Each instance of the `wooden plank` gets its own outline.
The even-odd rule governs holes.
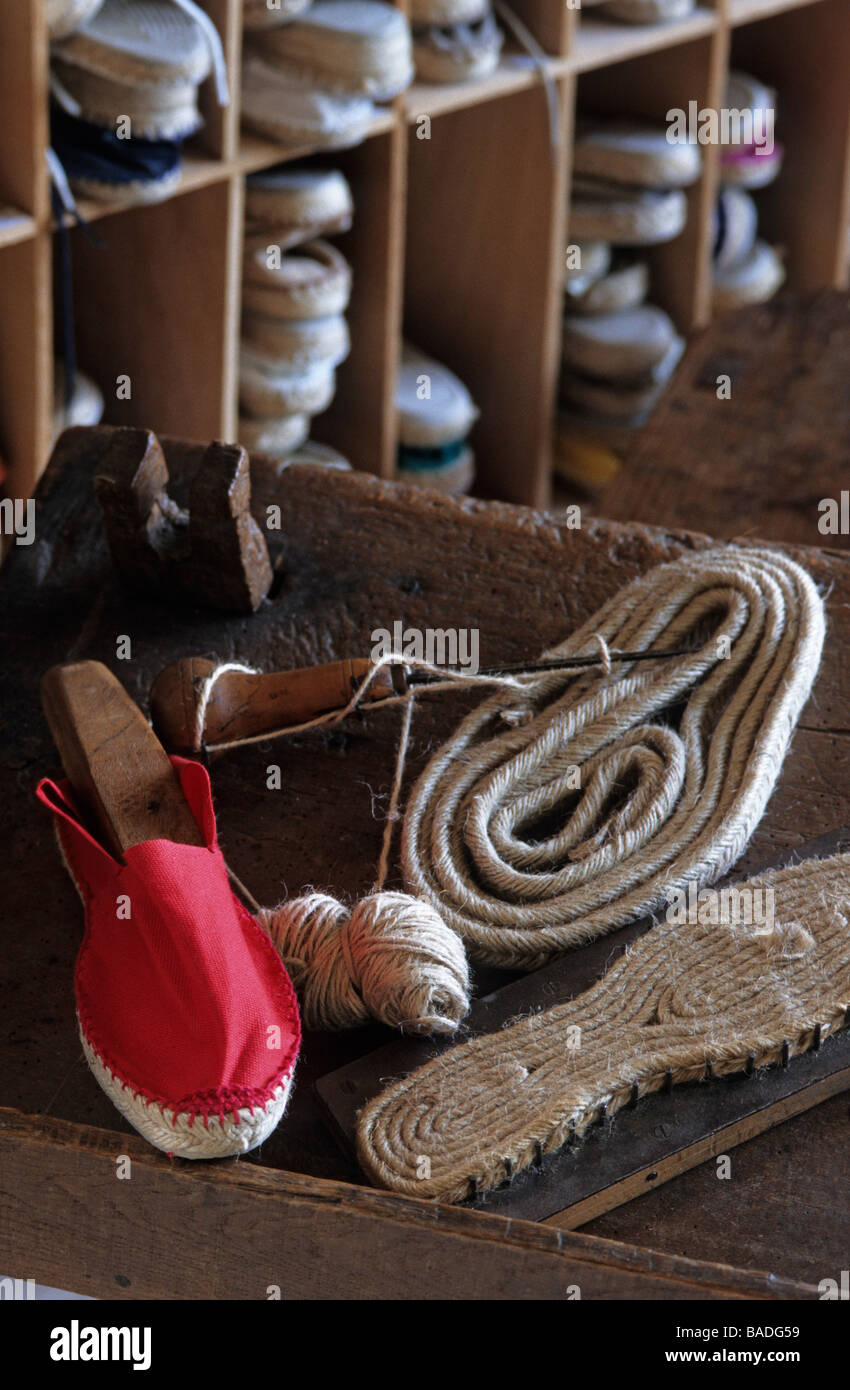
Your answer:
[[[850,546],[850,535],[820,533],[820,499],[839,499],[847,484],[847,459],[850,454],[850,400],[846,388],[846,364],[850,356],[850,296],[826,290],[816,295],[781,295],[774,301],[716,321],[692,342],[670,388],[613,483],[598,496],[594,509],[613,519],[704,528],[721,539],[757,535],[774,541],[824,545],[844,551]],[[718,400],[718,378],[730,377],[731,397]]]
[[[268,460],[252,459],[252,502],[259,522],[271,500],[281,506],[285,529],[267,533],[281,582],[253,617],[223,617],[188,606],[182,610],[124,593],[112,569],[90,480],[109,437],[105,432],[70,431],[64,438],[39,492],[35,546],[11,548],[0,584],[0,627],[5,639],[0,685],[4,724],[0,755],[0,836],[8,849],[0,879],[7,920],[21,924],[9,939],[0,981],[0,1104],[110,1130],[124,1141],[132,1132],[90,1077],[79,1048],[71,982],[83,922],[78,899],[56,851],[50,819],[31,794],[39,776],[60,774],[50,734],[38,710],[38,683],[45,668],[60,660],[102,659],[144,709],[154,677],[170,662],[188,655],[225,658],[272,670],[368,653],[375,625],[478,627],[482,666],[535,656],[586,619],[621,585],[654,564],[711,543],[706,536],[585,519],[581,531],[569,530],[562,517],[468,499],[458,504],[401,484],[314,469],[278,469]],[[261,903],[270,903],[314,885],[352,900],[370,890],[378,858],[399,730],[398,713],[390,708],[335,730],[216,755],[211,768],[220,838],[229,863]],[[625,1229],[631,1242],[722,1261],[733,1248],[742,1263],[815,1282],[846,1265],[846,1102],[837,1099],[738,1150],[735,1165],[754,1176],[742,1186],[724,1183],[714,1202],[706,1193],[705,1167],[593,1223],[609,1236]],[[825,594],[830,635],[817,684],[783,767],[781,782],[740,866],[745,869],[850,819],[850,578],[842,557],[813,549],[795,549]],[[350,1034],[308,1034],[285,1123],[244,1163],[357,1183],[357,1168],[329,1132],[311,1083],[392,1037],[377,1025]],[[423,695],[413,727],[408,770],[413,778],[476,697]],[[164,441],[175,496],[184,503],[205,447]],[[273,761],[283,772],[281,793],[266,790],[266,768]],[[132,636],[132,660],[116,659],[117,635]],[[48,1182],[40,1198],[51,1208],[61,1202]],[[664,1222],[665,1203],[677,1213],[675,1226]]]
[[[53,360],[51,296],[51,246],[49,234],[42,230],[34,237],[0,249],[0,453],[10,472],[4,489],[9,496],[28,499],[48,458],[52,437],[52,394]]]
[[[48,40],[45,8],[40,0],[6,0],[0,8],[0,118],[3,134],[0,144],[0,202],[8,202],[42,222],[48,210],[48,185],[44,152],[48,142]]]
[[[104,245],[94,245],[80,230],[73,233],[78,356],[103,390],[106,402],[105,419],[115,424],[136,425],[162,431],[179,429],[198,439],[221,438],[233,433],[233,389],[226,389],[232,364],[235,317],[233,273],[234,237],[232,222],[240,201],[229,181],[219,180],[160,204],[118,212],[100,230]],[[132,397],[118,399],[116,388],[118,375],[130,376]],[[186,236],[187,223],[199,228],[199,236]]]
[[[591,14],[582,14],[569,56],[571,65],[578,73],[619,63],[647,53],[675,50],[682,44],[713,34],[718,24],[717,12],[705,7],[698,7],[688,17],[670,23],[651,25],[626,25],[604,20]]]
[[[463,1205],[501,1212],[572,1229],[718,1154],[850,1087],[850,1034],[843,1034],[816,1053],[794,1059],[787,1069],[772,1068],[750,1078],[733,1076],[680,1087],[642,1099],[634,1111],[621,1109],[612,1121],[592,1130],[582,1144],[545,1157],[541,1166],[519,1174],[512,1182]],[[558,958],[545,968],[522,977],[475,1002],[463,1028],[466,1038],[498,1031],[514,1019],[567,1002],[595,983],[625,949],[653,925],[650,918]],[[404,1038],[350,1063],[318,1081],[315,1087],[342,1141],[353,1147],[358,1111],[392,1079],[408,1073],[453,1046],[452,1040]],[[850,829],[811,840],[764,868],[850,851]],[[739,873],[723,881],[738,881]]]
[[[394,474],[396,449],[395,386],[401,331],[403,253],[405,229],[405,127],[400,119],[390,132],[373,137],[351,151],[334,152],[334,163],[349,179],[355,208],[351,230],[332,239],[353,268],[352,295],[346,314],[353,348],[347,360],[338,368],[336,398],[312,428],[314,437],[339,448],[354,466],[388,478]]]
[[[232,1161],[210,1165],[170,1159],[134,1138],[3,1108],[0,1121],[0,1263],[14,1274],[98,1297],[126,1299],[265,1299],[275,1285],[282,1299],[496,1299],[563,1300],[579,1290],[581,1298],[684,1299],[817,1299],[817,1288],[760,1274],[668,1256],[495,1216],[487,1216]],[[46,1203],[46,1192],[56,1193],[57,1201]],[[121,1181],[116,1165],[123,1158]]]
[[[409,134],[409,189],[405,287],[405,330],[413,342],[455,371],[468,386],[482,414],[471,436],[478,463],[477,491],[539,506],[549,496],[550,440],[559,345],[566,202],[565,156],[553,149],[546,95],[541,82],[494,102],[442,114],[433,120],[427,139],[415,127]],[[570,83],[563,78],[556,84],[563,141],[569,142]]]

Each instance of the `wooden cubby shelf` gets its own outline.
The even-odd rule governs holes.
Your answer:
[[[577,109],[662,119],[670,106],[720,106],[730,61],[777,87],[777,136],[786,149],[781,177],[757,196],[764,235],[783,248],[791,289],[846,285],[850,187],[850,4],[845,0],[717,0],[672,25],[624,26],[568,8],[563,0],[514,0],[512,8],[547,56],[540,70],[509,33],[499,70],[480,82],[446,86],[416,84],[378,115],[366,140],[354,149],[323,154],[346,172],[355,196],[355,226],[336,241],[353,266],[352,352],[340,370],[334,405],[314,422],[315,437],[338,446],[357,467],[392,477],[396,453],[394,382],[402,331],[465,378],[482,411],[473,435],[480,493],[540,506],[549,500],[573,129]],[[98,225],[99,249],[77,228],[72,233],[78,361],[105,391],[107,419],[199,439],[234,438],[238,430],[236,363],[239,338],[244,176],[282,161],[309,158],[315,151],[285,149],[239,130],[242,0],[205,0],[222,38],[234,95],[230,108],[217,108],[210,82],[202,93],[206,128],[186,149],[181,184],[169,200],[145,208],[81,202],[82,216]],[[48,43],[42,0],[3,0],[0,17],[0,453],[8,466],[7,489],[14,496],[28,496],[48,458],[52,434],[53,282],[54,239],[45,158],[48,136]],[[708,147],[700,181],[689,190],[689,223],[677,240],[650,250],[651,298],[669,311],[685,333],[706,324],[711,312],[711,221],[718,180],[718,151]],[[116,400],[115,378],[130,373],[132,399]],[[429,138],[422,138],[421,116],[430,116]]]

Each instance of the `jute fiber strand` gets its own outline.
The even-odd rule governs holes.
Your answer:
[[[469,971],[462,943],[430,906],[399,892],[375,891],[349,907],[327,894],[315,892],[290,900],[273,909],[260,909],[259,918],[278,950],[296,988],[305,1027],[332,1030],[359,1027],[374,1019],[407,1032],[437,1034],[453,1033],[469,1009]]]
[[[537,968],[553,955],[656,911],[676,888],[712,883],[732,866],[750,839],[775,784],[797,719],[812,687],[824,641],[824,605],[805,570],[778,552],[729,546],[696,553],[655,568],[620,591],[568,640],[544,654],[545,661],[587,653],[596,639],[625,652],[693,648],[693,654],[662,660],[617,664],[606,673],[561,671],[519,678],[523,690],[499,690],[468,715],[423,770],[410,796],[404,819],[402,857],[406,888],[430,903],[462,938],[471,958],[505,967]]]
[[[775,894],[775,920],[769,928],[740,925],[729,911],[715,925],[691,920],[677,927],[666,921],[650,929],[592,988],[570,1002],[454,1048],[388,1088],[361,1111],[357,1130],[358,1156],[366,1172],[377,1184],[415,1195],[454,1201],[493,1187],[628,1103],[665,1085],[780,1063],[812,1046],[850,1022],[850,854],[750,879],[748,887],[772,886]]]

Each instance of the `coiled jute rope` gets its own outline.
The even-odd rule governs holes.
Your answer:
[[[824,640],[824,607],[813,582],[801,567],[777,551],[730,546],[691,554],[653,569],[621,590],[575,633],[543,656],[550,661],[586,653],[593,643],[629,651],[694,649],[669,660],[623,663],[600,674],[565,670],[519,678],[520,689],[498,689],[466,717],[422,772],[409,798],[403,826],[402,859],[406,888],[432,906],[462,938],[471,958],[506,967],[535,968],[558,953],[655,911],[677,887],[713,882],[734,864],[757,825],[776,782],[795,724],[812,687]]]
[[[567,1003],[451,1049],[384,1091],[360,1112],[357,1131],[358,1159],[375,1183],[409,1194],[455,1201],[492,1188],[629,1103],[666,1085],[782,1063],[850,1023],[850,854],[759,876],[741,887],[771,886],[775,896],[775,924],[766,929],[726,919],[712,925],[697,921],[653,926],[591,989]]]
[[[533,968],[555,954],[655,910],[677,886],[710,883],[735,862],[762,815],[819,663],[824,634],[823,606],[809,575],[780,553],[730,546],[689,555],[648,572],[622,590],[569,639],[544,655],[557,664],[553,672],[485,675],[453,672],[396,655],[375,663],[346,706],[277,732],[286,736],[338,723],[363,704],[380,669],[395,661],[443,678],[429,692],[480,687],[488,695],[430,760],[411,793],[403,824],[402,863],[407,893],[385,891],[414,709],[414,693],[379,702],[404,710],[395,771],[374,892],[351,907],[324,893],[311,893],[262,909],[239,883],[295,979],[307,1027],[344,1028],[375,1018],[413,1032],[454,1032],[469,1008],[468,955],[503,966]],[[213,684],[237,664],[221,663],[199,690],[195,734],[200,747]],[[612,661],[614,649],[645,652],[692,649],[687,655],[643,662]],[[598,652],[598,665],[582,671],[556,667],[559,659]],[[217,747],[234,747],[271,738],[265,733]]]

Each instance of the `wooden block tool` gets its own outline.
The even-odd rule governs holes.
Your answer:
[[[114,675],[101,662],[86,661],[51,667],[41,680],[42,705],[67,776],[77,797],[90,815],[103,844],[119,859],[130,846],[157,838],[200,847],[204,842],[167,755],[142,713]]]
[[[123,428],[114,430],[108,450],[93,479],[114,564],[130,587],[172,598],[176,591],[202,604],[227,611],[254,612],[269,590],[273,576],[266,541],[250,510],[251,489],[249,459],[242,446],[211,443],[190,486],[188,510],[181,510],[168,495],[169,474],[163,451],[154,433],[143,429]]]

